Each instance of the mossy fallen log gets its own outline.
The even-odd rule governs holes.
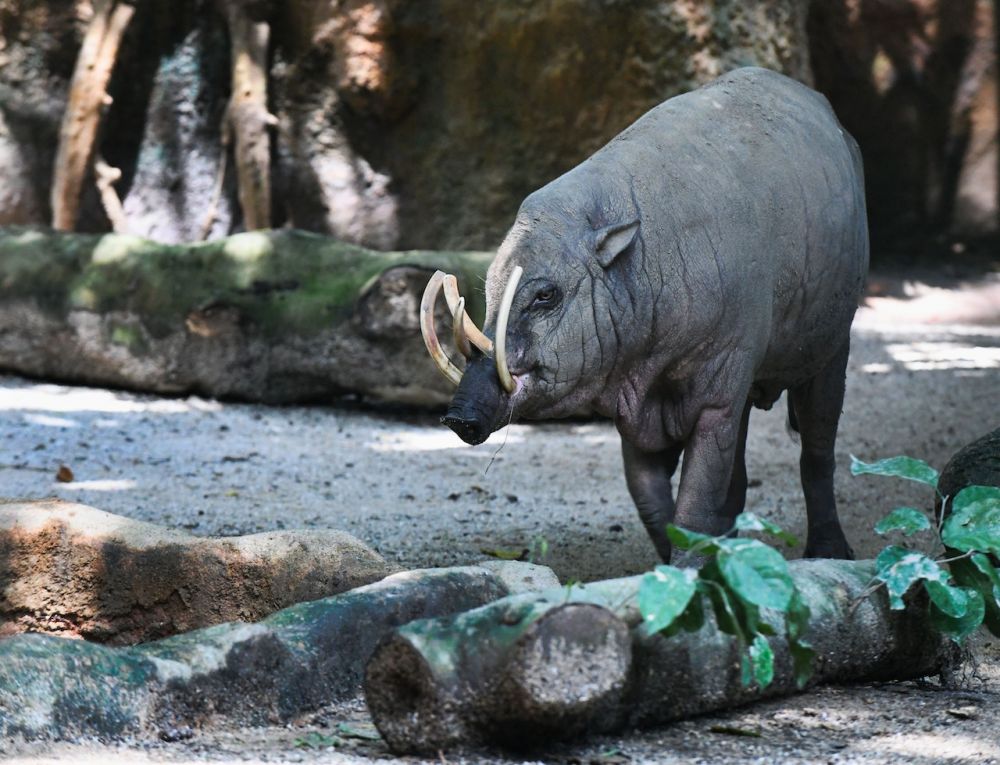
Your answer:
[[[41,378],[170,394],[193,394],[277,403],[323,400],[346,392],[401,403],[432,404],[447,402],[452,390],[427,356],[419,336],[419,301],[425,282],[436,268],[456,273],[470,301],[469,312],[480,317],[484,311],[481,284],[492,253],[419,251],[382,253],[292,229],[244,233],[206,243],[170,246],[127,235],[62,234],[42,229],[10,228],[0,231],[0,370]],[[440,336],[450,336],[442,300]]]
[[[367,658],[387,631],[418,618],[470,609],[523,589],[526,583],[555,579],[546,568],[512,561],[487,565],[406,571],[337,595],[291,606],[255,623],[229,622],[130,647],[116,647],[48,635],[22,634],[0,639],[0,741],[13,736],[59,740],[88,736],[116,739],[126,736],[170,736],[176,729],[222,722],[231,725],[271,725],[292,720],[306,712],[356,694]]]
[[[775,654],[774,680],[766,689],[742,684],[740,648],[733,637],[719,630],[710,613],[699,631],[649,635],[641,626],[636,601],[641,576],[512,597],[454,617],[413,622],[388,635],[373,655],[366,670],[365,693],[375,724],[395,753],[432,752],[458,745],[493,743],[514,748],[588,732],[608,732],[634,726],[648,726],[798,691],[792,660],[781,628],[769,641]],[[929,626],[925,609],[916,606],[892,612],[882,590],[853,606],[871,582],[874,563],[807,559],[790,564],[793,578],[812,614],[807,636],[817,653],[811,683],[904,679],[939,674],[957,662],[957,649]]]

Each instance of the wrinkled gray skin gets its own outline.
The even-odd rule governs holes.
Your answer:
[[[745,441],[750,405],[767,408],[787,389],[790,425],[802,435],[800,467],[808,517],[807,556],[847,558],[852,556],[837,517],[833,490],[834,444],[843,399],[850,327],[868,268],[868,242],[861,159],[855,141],[842,129],[825,98],[803,85],[769,70],[746,67],[654,108],[582,164],[526,198],[488,273],[486,334],[493,336],[502,291],[515,265],[525,270],[512,306],[507,336],[509,365],[517,387],[507,397],[489,358],[472,359],[445,420],[468,443],[478,443],[512,419],[561,417],[587,408],[613,419],[621,435],[627,483],[641,517],[662,559],[670,560],[667,522],[715,535],[729,531],[744,505],[746,492]],[[683,450],[685,456],[675,505],[670,482]]]

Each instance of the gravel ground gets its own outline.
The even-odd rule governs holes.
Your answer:
[[[0,377],[0,491],[7,497],[60,496],[120,514],[216,536],[292,527],[339,528],[353,533],[404,567],[451,565],[482,559],[484,550],[529,550],[563,579],[586,580],[641,572],[657,562],[626,494],[616,433],[607,422],[581,422],[511,426],[480,447],[469,448],[436,422],[436,413],[399,412],[348,404],[335,407],[285,408],[142,396],[107,390],[67,387]],[[849,453],[868,460],[905,453],[941,467],[956,449],[997,426],[1000,409],[1000,281],[993,275],[957,290],[898,284],[904,299],[881,297],[858,314],[838,448],[837,496],[848,537],[860,558],[873,555],[882,544],[869,529],[882,514],[902,503],[930,507],[931,497],[916,484],[848,474]],[[987,637],[979,639],[980,670],[948,688],[926,683],[825,689],[791,699],[545,754],[544,761],[563,762],[1000,762],[1000,649]],[[365,761],[389,756],[381,745],[348,738],[335,750],[326,747],[337,722],[364,723],[364,711],[356,704],[327,710],[288,729],[202,731],[189,741],[128,747],[87,744],[18,747],[21,757],[83,762],[180,761],[187,759]],[[749,508],[802,536],[805,516],[797,474],[797,446],[785,432],[784,405],[753,412],[748,446]],[[60,464],[69,467],[75,480],[64,484],[54,479]]]

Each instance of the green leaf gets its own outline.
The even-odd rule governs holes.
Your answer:
[[[687,607],[696,591],[697,570],[693,569],[681,569],[666,565],[661,565],[643,576],[638,593],[638,604],[645,629],[651,634],[669,627]]]
[[[939,473],[924,461],[905,456],[883,459],[873,463],[866,463],[851,455],[851,475],[869,474],[896,477],[923,483],[936,488]]]
[[[690,550],[698,546],[700,552],[707,554],[714,554],[718,549],[716,545],[717,538],[704,534],[692,531],[670,524],[669,524],[666,531],[669,539],[675,548],[683,550]]]
[[[795,588],[786,616],[786,628],[789,648],[793,661],[793,668],[797,687],[801,689],[806,685],[813,672],[813,662],[815,658],[815,652],[811,645],[803,638],[808,627],[811,614],[809,607],[802,598],[801,593]]]
[[[1000,503],[1000,487],[981,485],[970,485],[963,488],[952,500],[952,510],[957,511],[975,503],[986,501],[990,501],[996,503]]]
[[[947,616],[954,618],[961,618],[966,614],[969,604],[969,598],[964,588],[956,587],[938,581],[924,580],[924,586],[931,600],[938,609]]]
[[[963,489],[953,500],[951,513],[946,520],[942,528],[941,538],[945,545],[963,552],[972,550],[1000,555],[1000,487],[971,486]]]
[[[361,724],[351,725],[342,722],[338,724],[336,729],[337,733],[346,738],[351,738],[372,741],[377,741],[381,740],[381,736],[373,725],[369,725]]]
[[[754,638],[749,648],[753,678],[759,688],[764,689],[772,683],[774,672],[774,655],[770,645],[766,638],[758,634]]]
[[[902,610],[905,606],[902,598],[913,584],[921,580],[929,580],[947,583],[948,575],[936,562],[924,554],[893,545],[883,549],[876,558],[876,578],[882,581],[886,584],[891,610]]]
[[[770,623],[761,619],[759,608],[755,605],[744,600],[738,596],[732,598],[732,606],[737,619],[739,619],[748,635],[759,634],[773,636],[778,633]]]
[[[816,652],[811,645],[804,640],[798,640],[793,643],[788,643],[788,648],[792,655],[792,663],[795,674],[795,684],[800,690],[805,687],[813,673],[813,662],[816,658]]]
[[[797,587],[793,593],[786,615],[786,628],[788,635],[791,640],[799,640],[806,632],[811,614],[809,607],[804,601]]]
[[[977,590],[984,599],[985,614],[983,620],[988,629],[995,635],[1000,637],[1000,573],[992,564],[988,556],[978,553],[967,559],[956,560],[949,564],[954,579],[960,585]]]
[[[715,560],[711,560],[703,566],[699,573],[698,589],[709,598],[719,629],[728,634],[735,635],[744,646],[748,641],[747,633],[743,623],[736,615],[730,594],[722,582],[722,578]]]
[[[501,560],[514,561],[526,560],[530,551],[527,548],[519,549],[485,548],[481,548],[480,552],[485,555]]]
[[[970,561],[986,578],[992,586],[990,593],[992,599],[1000,608],[1000,572],[992,563],[988,556],[978,553],[971,556]]]
[[[950,638],[955,642],[960,644],[963,638],[975,631],[983,621],[985,613],[983,597],[978,591],[971,588],[964,588],[968,599],[967,609],[963,616],[956,618],[950,616],[941,611],[935,603],[930,606],[930,621],[933,627]]]
[[[691,632],[696,632],[703,626],[705,619],[703,604],[703,596],[697,592],[691,600],[686,608],[674,621],[669,627],[660,632],[665,637],[670,637],[682,631]]]
[[[314,731],[311,731],[304,736],[295,738],[292,744],[296,747],[304,748],[321,749],[340,746],[343,742],[339,737],[322,734]]]
[[[785,531],[775,524],[748,511],[745,511],[737,516],[735,520],[734,528],[741,531],[758,531],[770,534],[785,542],[786,545],[790,547],[795,545],[798,541],[796,537],[790,533]]]
[[[916,508],[908,507],[900,507],[891,512],[875,525],[874,530],[879,534],[884,534],[890,531],[899,530],[908,536],[914,533],[932,528],[930,521],[925,514]]]
[[[720,540],[720,550],[717,557],[720,572],[728,587],[740,598],[757,606],[783,611],[788,609],[794,589],[785,559],[773,548],[756,540],[744,539]]]

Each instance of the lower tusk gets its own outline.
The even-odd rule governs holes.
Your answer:
[[[453,317],[453,332],[454,342],[459,351],[467,358],[471,358],[472,351],[469,340],[464,329],[465,309],[465,299],[460,297],[454,310]]]
[[[420,323],[421,331],[426,348],[439,369],[454,385],[458,385],[462,378],[462,372],[450,360],[438,341],[434,325],[434,306],[446,276],[442,271],[436,271],[429,281],[423,295],[420,308]]]
[[[517,265],[512,272],[502,297],[497,320],[495,347],[495,361],[498,375],[502,386],[509,396],[513,393],[515,385],[507,364],[506,355],[506,335],[510,311],[515,293],[523,272],[523,268]]]
[[[469,342],[481,350],[484,354],[489,355],[493,352],[493,343],[479,329],[468,313],[464,313],[464,319],[462,325],[463,331]],[[443,284],[446,300],[453,317],[457,312],[458,302],[461,298],[456,277],[448,273],[444,278]]]

